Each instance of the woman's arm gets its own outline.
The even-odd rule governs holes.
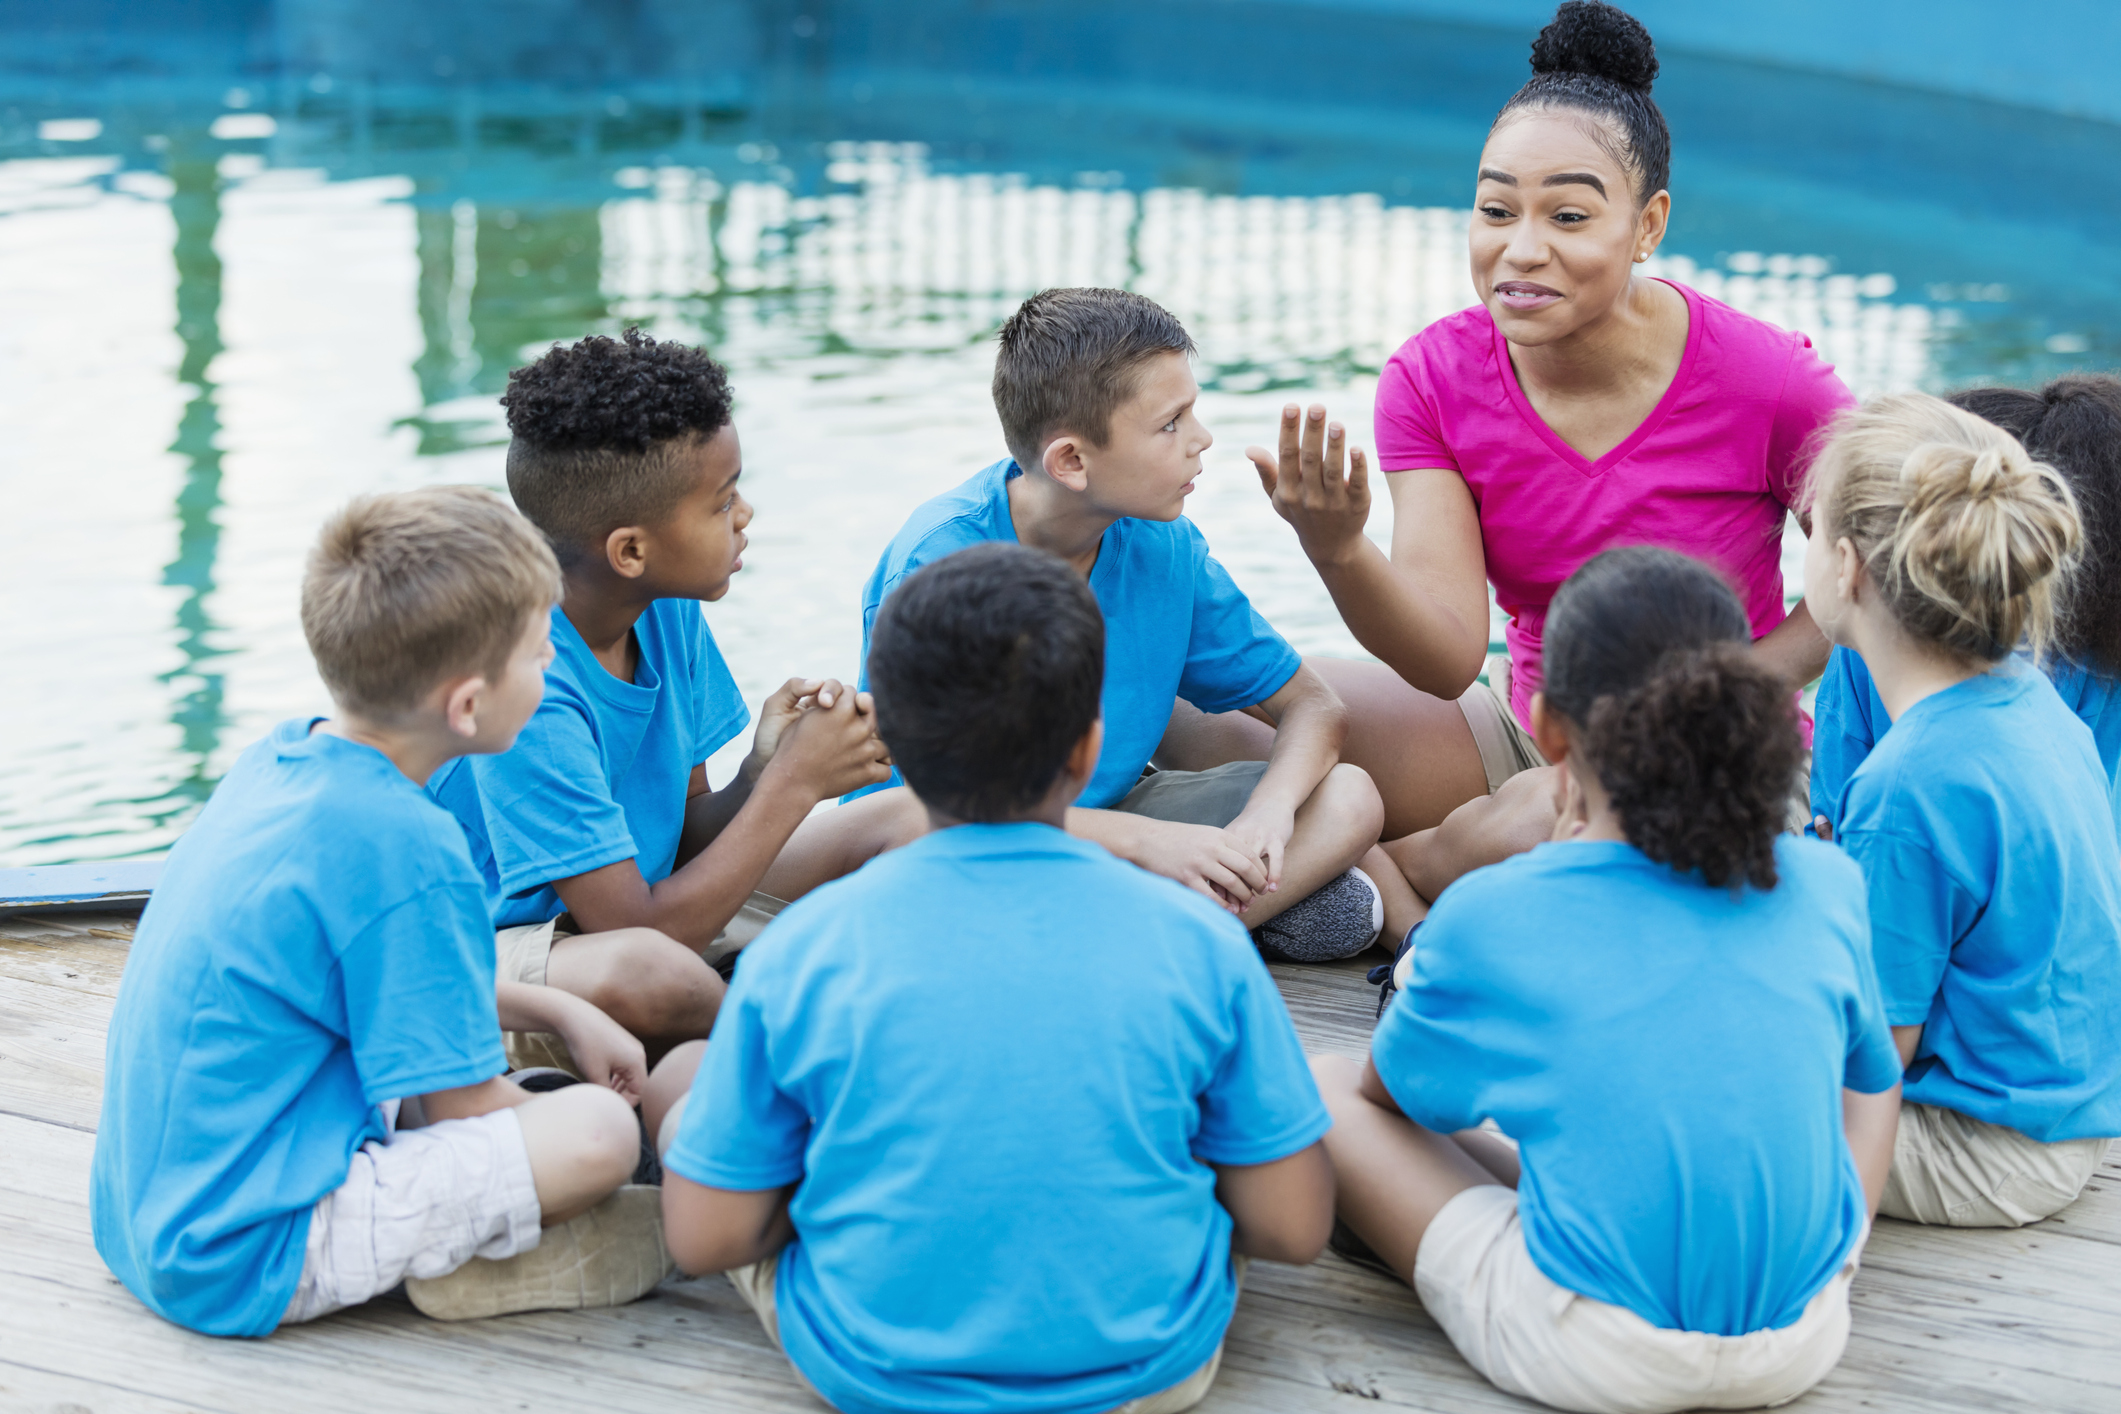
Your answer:
[[[1826,668],[1832,647],[1816,625],[1806,604],[1800,600],[1781,624],[1754,643],[1754,653],[1794,686],[1801,687],[1819,678]]]
[[[1487,654],[1489,628],[1485,568],[1477,507],[1461,474],[1443,467],[1391,470],[1387,480],[1394,509],[1393,548],[1389,558],[1362,533],[1371,505],[1367,459],[1359,449],[1348,455],[1343,428],[1326,422],[1324,406],[1314,404],[1305,417],[1292,405],[1283,411],[1278,458],[1257,447],[1247,450],[1277,511],[1293,528],[1356,640],[1411,685],[1436,697],[1454,701],[1474,683]]]

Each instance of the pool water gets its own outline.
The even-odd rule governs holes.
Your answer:
[[[1365,441],[1376,370],[1422,324],[1473,301],[1463,254],[1471,169],[1489,116],[1520,78],[1526,37],[1310,4],[1076,6],[1031,25],[1022,6],[839,4],[822,18],[772,3],[696,6],[745,38],[729,52],[554,30],[553,6],[509,9],[507,53],[404,25],[404,7],[317,4],[225,6],[250,27],[69,48],[41,29],[0,38],[0,472],[7,488],[0,618],[0,865],[148,856],[166,850],[237,753],[280,718],[327,708],[295,620],[301,560],[321,516],[355,492],[436,483],[501,484],[504,433],[495,399],[509,369],[554,342],[631,325],[707,345],[732,368],[754,521],[745,571],[709,620],[753,703],[787,675],[854,674],[860,583],[907,510],[1001,454],[987,389],[993,330],[1023,296],[1052,284],[1125,284],[1169,305],[1199,341],[1204,419],[1218,438],[1190,511],[1240,583],[1303,651],[1359,652],[1242,458],[1289,397],[1322,397]],[[2016,382],[2121,362],[2121,128],[1958,99],[1669,54],[1659,92],[1675,131],[1673,231],[1655,270],[1813,337],[1858,392]]]

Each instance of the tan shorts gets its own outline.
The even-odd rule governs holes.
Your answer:
[[[1561,1409],[1599,1414],[1650,1414],[1698,1408],[1737,1409],[1783,1404],[1798,1397],[1829,1373],[1844,1351],[1850,1328],[1849,1293],[1858,1263],[1854,1253],[1790,1326],[1733,1337],[1657,1328],[1630,1311],[1564,1289],[1539,1270],[1525,1247],[1514,1189],[1484,1184],[1454,1196],[1431,1223],[1418,1249],[1413,1285],[1427,1310],[1470,1364],[1499,1388]]]
[[[539,1246],[542,1215],[520,1122],[512,1108],[391,1134],[384,1141],[371,1141],[353,1156],[345,1182],[312,1209],[300,1284],[280,1323],[298,1324],[370,1300],[407,1279],[445,1276],[474,1257],[502,1260]]]
[[[1477,681],[1457,700],[1478,748],[1491,795],[1507,779],[1521,772],[1549,765],[1530,733],[1525,730],[1510,710],[1507,659],[1491,659],[1488,682]]]
[[[1907,1102],[1901,1108],[1892,1167],[1880,1204],[1881,1214],[1922,1224],[1961,1227],[2017,1227],[2044,1219],[2072,1203],[2095,1175],[2111,1140],[2082,1139],[2042,1143],[2007,1127],[1993,1125],[1946,1108]]]
[[[1209,1360],[1178,1384],[1120,1405],[1110,1414],[1182,1414],[1202,1402],[1216,1377],[1223,1354],[1224,1345],[1220,1341]],[[776,1305],[776,1288],[779,1254],[763,1261],[727,1272],[729,1280],[758,1315],[764,1329],[777,1348],[781,1346]],[[1233,1255],[1233,1272],[1240,1286],[1250,1262],[1244,1255]],[[798,1368],[795,1373],[808,1391],[817,1393]]]
[[[572,920],[564,914],[554,920],[500,929],[496,934],[496,981],[546,985],[549,956],[556,940],[579,935],[567,925]],[[720,963],[753,941],[771,920],[787,906],[786,901],[754,891],[720,934],[701,952],[710,966]],[[508,1064],[513,1069],[550,1066],[575,1073],[574,1061],[560,1038],[547,1032],[502,1032]]]

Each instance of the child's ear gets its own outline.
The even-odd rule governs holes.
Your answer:
[[[1087,468],[1079,440],[1071,434],[1063,434],[1047,444],[1042,454],[1042,468],[1051,479],[1073,491],[1081,492],[1087,489]]]
[[[478,729],[477,718],[488,685],[483,676],[475,676],[442,685],[443,711],[447,726],[452,733],[468,740],[476,737]]]
[[[1835,582],[1837,594],[1846,603],[1854,603],[1864,578],[1861,559],[1849,537],[1842,537],[1834,542]]]
[[[1533,738],[1550,764],[1561,765],[1569,756],[1570,744],[1564,718],[1548,707],[1543,693],[1535,693],[1529,705]]]
[[[1064,763],[1064,772],[1070,777],[1087,783],[1095,773],[1102,748],[1104,734],[1101,716],[1090,727],[1071,749]]]
[[[615,573],[626,579],[638,579],[647,569],[648,558],[646,530],[638,525],[616,528],[607,535],[604,547],[608,564]]]

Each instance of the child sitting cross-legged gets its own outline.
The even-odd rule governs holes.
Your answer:
[[[1827,637],[1863,660],[1890,726],[1845,782],[1836,837],[1867,875],[1876,970],[1907,1073],[1906,1098],[1882,1213],[1954,1226],[2014,1226],[2041,1220],[2072,1202],[2090,1181],[2121,1122],[2121,852],[2095,736],[2036,663],[2052,638],[2055,597],[2084,537],[2067,482],[1997,426],[1927,395],[1900,395],[1871,402],[1841,421],[1811,473],[1812,531],[1806,559],[1806,598]]]
[[[157,1314],[208,1334],[257,1336],[363,1302],[405,1281],[414,1304],[438,1317],[615,1304],[641,1295],[665,1274],[655,1188],[623,1187],[639,1158],[640,1133],[630,1103],[647,1081],[641,1044],[585,1001],[541,987],[504,984],[497,992],[486,894],[456,822],[420,789],[435,768],[459,754],[504,752],[540,700],[558,568],[538,532],[486,492],[441,488],[357,500],[325,526],[302,590],[302,622],[336,715],[286,722],[243,754],[175,849],[137,931],[112,1018],[90,1196],[96,1246],[114,1273]],[[500,1025],[560,1034],[594,1083],[532,1096],[505,1077]]]
[[[747,759],[718,790],[707,780],[706,760],[744,728],[750,715],[702,612],[727,594],[741,566],[753,510],[738,487],[744,464],[725,370],[702,350],[627,330],[623,338],[593,337],[550,351],[509,375],[507,483],[520,511],[551,541],[563,569],[563,596],[550,615],[554,650],[545,699],[510,753],[471,758],[438,772],[431,790],[459,819],[495,896],[499,977],[550,985],[594,1002],[645,1042],[651,1057],[709,1033],[734,953],[788,900],[926,828],[919,809],[903,790],[811,817],[816,804],[888,777],[865,698],[829,679],[791,680],[766,699]],[[515,1064],[578,1070],[564,1047],[537,1033],[510,1032],[506,1039]]]
[[[1182,512],[1212,438],[1196,414],[1191,340],[1177,319],[1148,299],[1120,289],[1048,289],[1026,301],[1001,329],[992,391],[1010,456],[917,509],[884,552],[863,593],[865,652],[877,613],[903,580],[923,565],[976,542],[1013,541],[1057,553],[1087,580],[1104,613],[1107,636],[1103,755],[1067,823],[1070,831],[1226,904],[1272,957],[1320,961],[1360,953],[1388,926],[1398,939],[1424,907],[1377,845],[1383,806],[1366,773],[1337,761],[1347,719],[1338,697],[1252,607]],[[1269,760],[1144,775],[1180,699],[1208,712],[1244,711],[1275,727]]]
[[[1553,841],[1453,882],[1415,935],[1409,982],[1390,999],[1365,1065],[1331,1058],[1313,1062],[1335,1121],[1328,1142],[1338,1181],[1337,1249],[1407,1280],[1467,1361],[1499,1387],[1561,1409],[1628,1414],[1780,1404],[1808,1390],[1838,1362],[1850,1331],[1849,1288],[1891,1153],[1900,1074],[1870,961],[1863,878],[1838,849],[1782,831],[1803,755],[1789,685],[1752,655],[1746,611],[1709,567],[1665,549],[1637,548],[1601,553],[1563,583],[1546,624],[1545,682],[1530,711],[1540,750],[1563,767],[1566,799]],[[1490,1119],[1520,1147],[1473,1128]]]
[[[868,663],[881,731],[935,830],[791,905],[746,952],[690,1091],[662,1121],[665,1227],[678,1265],[693,1272],[726,1270],[807,1383],[841,1411],[1070,1410],[1174,1414],[1201,1401],[1214,1377],[1247,1257],[1305,1264],[1324,1246],[1331,1220],[1331,1173],[1318,1141],[1328,1122],[1277,988],[1240,925],[1211,901],[1130,865],[1063,829],[1068,808],[1098,767],[1105,627],[1091,592],[1062,560],[1021,546],[988,544],[960,551],[910,576],[875,624]]]

